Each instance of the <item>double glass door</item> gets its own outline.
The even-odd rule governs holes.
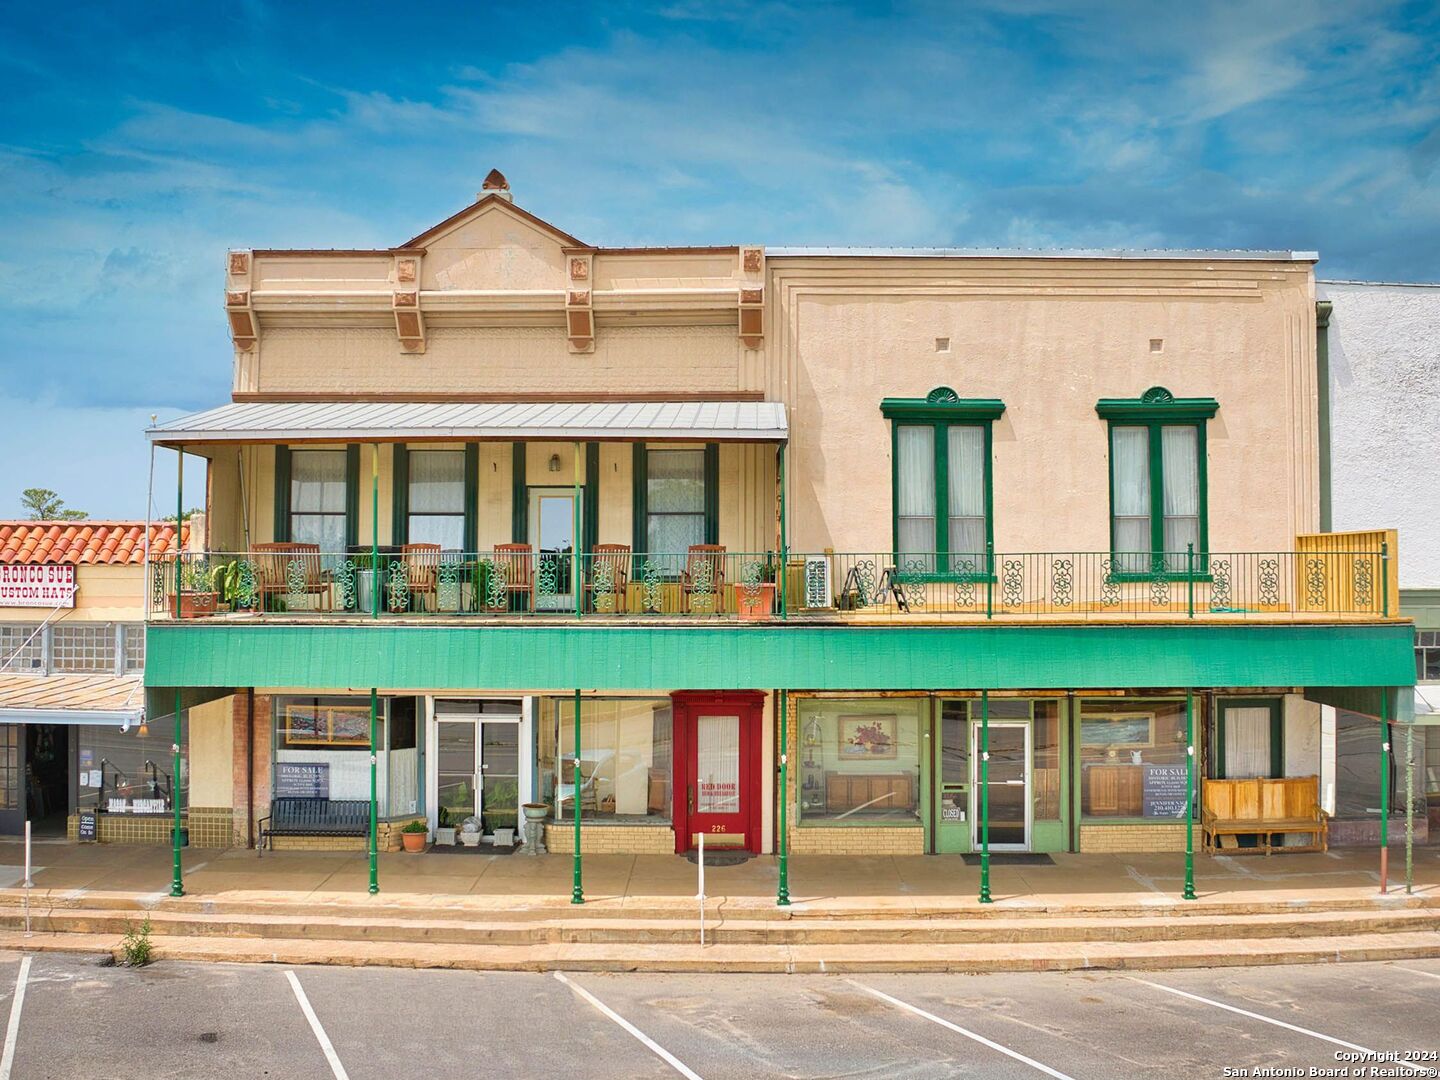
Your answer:
[[[470,716],[448,717],[441,713],[437,718],[437,802],[451,825],[458,828],[467,817],[481,817],[483,832],[488,835],[500,829],[517,827],[519,812],[520,728],[519,718],[485,719]]]
[[[1031,767],[1030,727],[1028,723],[1000,722],[989,722],[988,802],[990,850],[1029,850],[1032,799],[1030,795]],[[972,812],[972,850],[980,850],[982,843],[982,800],[986,794],[981,782],[982,722],[972,721],[972,764],[971,789],[974,794],[974,806]]]

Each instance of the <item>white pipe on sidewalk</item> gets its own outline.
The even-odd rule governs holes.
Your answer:
[[[31,821],[27,818],[25,824],[24,837],[25,849],[24,858],[25,868],[23,885],[24,891],[23,895],[24,901],[25,937],[31,936],[30,912],[30,891],[33,886],[31,871],[32,864],[31,853],[31,840],[32,830]]]
[[[698,837],[698,892],[697,896],[699,903],[700,945],[703,949],[705,942],[705,891],[704,880],[705,872],[704,849],[704,832],[699,832]]]

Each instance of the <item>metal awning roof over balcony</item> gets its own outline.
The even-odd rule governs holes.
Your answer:
[[[224,442],[385,442],[487,440],[737,441],[746,442],[784,442],[788,433],[785,406],[780,402],[754,401],[490,403],[356,402],[292,402],[234,403],[182,417],[146,431],[150,441],[163,445]]]

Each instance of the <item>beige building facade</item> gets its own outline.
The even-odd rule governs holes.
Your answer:
[[[385,826],[424,820],[431,841],[503,845],[525,838],[521,803],[544,807],[543,840],[584,850],[687,851],[699,836],[752,851],[965,853],[985,843],[1028,851],[1183,849],[1188,763],[1222,795],[1242,781],[1289,781],[1319,815],[1328,787],[1318,739],[1319,701],[1339,693],[1388,716],[1410,663],[1387,569],[1394,533],[1320,534],[1313,252],[983,252],[952,250],[592,247],[521,208],[496,173],[473,205],[394,248],[362,251],[236,250],[227,255],[224,299],[233,343],[233,402],[156,428],[151,441],[209,460],[204,554],[154,563],[150,641],[165,659],[148,683],[228,701],[248,765],[244,842],[359,844],[359,834],[315,837],[285,820],[301,799],[358,802],[370,686],[376,689]],[[171,618],[201,563],[217,586],[193,618]],[[1321,824],[1282,843],[1324,845]]]

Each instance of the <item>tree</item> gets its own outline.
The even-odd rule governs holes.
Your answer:
[[[89,514],[85,511],[65,508],[64,502],[55,491],[43,488],[30,488],[22,490],[21,501],[22,507],[28,511],[30,520],[57,520],[70,521],[87,519]]]

